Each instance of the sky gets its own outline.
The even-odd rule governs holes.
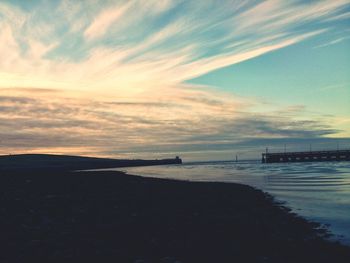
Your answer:
[[[0,154],[35,153],[49,153],[124,158],[161,158],[179,155],[186,160],[229,160],[238,155],[240,159],[258,158],[267,146],[271,151],[290,150],[323,149],[350,149],[350,0],[224,0],[220,1],[208,0],[146,0],[115,1],[79,0],[0,0]]]

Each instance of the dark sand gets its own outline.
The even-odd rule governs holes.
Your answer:
[[[318,226],[292,214],[285,208],[274,202],[271,197],[248,186],[236,184],[188,182],[138,177],[116,172],[28,172],[1,172],[0,181],[0,262],[35,262],[39,263],[96,262],[181,262],[185,263],[202,262],[350,262],[350,248],[326,241],[322,237],[325,231],[317,230]]]

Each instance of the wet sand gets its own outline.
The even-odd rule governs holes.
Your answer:
[[[299,217],[273,200],[271,196],[249,186],[234,184],[180,181],[146,178],[111,171],[99,172],[74,172],[54,171],[21,172],[9,171],[0,173],[0,234],[1,245],[0,262],[105,262],[181,262],[185,263],[200,262],[350,262],[350,248],[324,240],[327,233],[316,224]]]

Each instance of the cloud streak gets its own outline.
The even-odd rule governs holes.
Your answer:
[[[140,153],[156,149],[154,154],[159,154],[176,150],[183,152],[201,149],[205,145],[210,149],[220,149],[232,144],[255,138],[317,138],[338,132],[330,124],[325,125],[325,118],[329,123],[334,118],[323,116],[319,121],[301,120],[300,115],[301,108],[287,108],[277,113],[254,114],[249,112],[249,105],[231,98],[216,96],[209,99],[200,90],[195,97],[193,93],[188,93],[186,97],[176,98],[172,101],[159,103],[156,99],[145,102],[122,102],[113,100],[89,99],[66,97],[65,93],[54,97],[44,92],[33,93],[14,89],[13,96],[6,96],[4,90],[0,90],[0,123],[1,153],[16,152],[37,152],[42,151],[54,153],[75,152],[87,153],[91,155],[122,156],[133,150]]]
[[[257,114],[251,109],[261,103],[251,98],[243,98],[206,87],[184,84],[188,80],[227,66],[245,61],[306,40],[329,31],[335,21],[346,18],[349,2],[344,0],[304,1],[269,0],[265,1],[174,1],[170,0],[158,1],[106,1],[104,5],[94,0],[80,1],[63,0],[54,4],[49,1],[27,10],[3,0],[0,5],[0,136],[3,152],[12,151],[67,150],[98,153],[105,152],[122,152],[131,149],[170,148],[179,145],[216,145],[253,138],[319,137],[337,134],[338,130],[327,124],[325,115],[313,121],[303,118],[304,109]],[[330,43],[339,41],[333,38]]]
[[[47,16],[41,16],[45,7],[35,8],[29,13],[2,3],[0,9],[2,16],[0,20],[0,40],[2,44],[0,70],[1,77],[0,86],[4,87],[24,85],[38,87],[51,87],[65,89],[84,89],[88,88],[120,93],[122,86],[124,91],[134,89],[142,85],[144,89],[150,89],[154,86],[176,84],[219,68],[241,62],[296,43],[324,32],[327,28],[327,21],[341,17],[349,3],[344,0],[324,1],[312,3],[303,3],[299,1],[291,1],[269,0],[256,4],[252,1],[235,2],[227,1],[219,4],[214,1],[198,4],[192,1],[131,1],[111,3],[106,6],[102,6],[93,1],[85,1],[79,4],[65,0],[57,11],[47,10],[56,19],[56,23],[47,23]],[[45,36],[50,36],[50,41]]]
[[[99,14],[84,32],[84,36],[88,39],[90,40],[98,38],[103,36],[111,25],[115,23],[118,23],[118,20],[122,18],[130,7],[130,2],[128,3],[124,3],[126,4],[120,6],[118,5],[115,7],[105,10]]]

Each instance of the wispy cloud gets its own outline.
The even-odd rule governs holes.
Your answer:
[[[342,37],[335,39],[320,45],[319,45],[314,48],[320,48],[330,46],[344,41],[350,38],[350,37]]]
[[[84,32],[84,36],[89,40],[104,36],[104,35],[108,29],[112,24],[116,24],[119,22],[118,20],[122,19],[123,15],[125,15],[128,9],[131,5],[131,1],[122,5],[118,5],[115,7],[105,10],[99,14]]]
[[[301,120],[299,113],[289,109],[278,118],[281,113],[254,115],[250,107],[257,103],[252,99],[244,99],[202,86],[185,85],[184,81],[223,67],[251,59],[300,42],[326,32],[337,19],[344,19],[349,2],[345,0],[303,1],[268,0],[264,1],[150,1],[105,1],[105,6],[98,1],[83,1],[63,0],[58,3],[46,2],[29,10],[20,8],[9,1],[1,1],[0,6],[0,89],[0,135],[2,147],[38,150],[34,147],[65,147],[98,149],[114,147],[123,150],[141,145],[184,145],[190,141],[195,144],[212,143],[224,143],[230,140],[243,140],[238,134],[254,137],[319,137],[339,132],[330,126],[322,124],[325,117],[315,121]],[[55,96],[49,93],[51,89],[55,91]],[[333,38],[331,42],[340,41]]]
[[[338,132],[329,124],[334,118],[322,116],[317,120],[300,119],[300,112],[305,110],[301,107],[289,107],[283,110],[263,114],[249,112],[249,105],[245,102],[218,95],[209,97],[202,91],[191,91],[169,99],[159,101],[156,96],[146,101],[132,102],[120,100],[116,97],[112,99],[73,98],[65,93],[54,96],[44,91],[35,93],[20,89],[12,89],[12,96],[5,95],[9,90],[0,90],[0,136],[2,140],[0,152],[5,153],[23,151],[35,152],[40,150],[48,152],[59,153],[64,149],[68,152],[84,152],[93,155],[113,154],[118,156],[131,151],[146,152],[157,148],[156,153],[160,151],[172,151],[176,149],[183,152],[202,148],[205,144],[209,149],[222,148],[226,144],[238,143],[253,138],[315,138],[334,134]]]
[[[0,70],[1,75],[0,86],[5,87],[10,85],[19,86],[24,84],[28,86],[51,87],[67,89],[91,87],[120,93],[118,86],[125,90],[143,86],[143,90],[152,86],[175,84],[225,66],[241,62],[290,45],[297,43],[327,30],[327,20],[338,17],[349,3],[344,0],[327,1],[308,3],[274,0],[265,1],[257,4],[251,1],[236,2],[228,1],[220,3],[209,1],[205,3],[174,1],[131,1],[112,3],[104,7],[93,1],[78,3],[65,0],[57,10],[45,10],[56,18],[54,23],[46,20],[51,17],[42,15],[45,6],[36,7],[29,13],[4,3],[0,4],[0,26],[1,30],[0,39],[2,44]]]

